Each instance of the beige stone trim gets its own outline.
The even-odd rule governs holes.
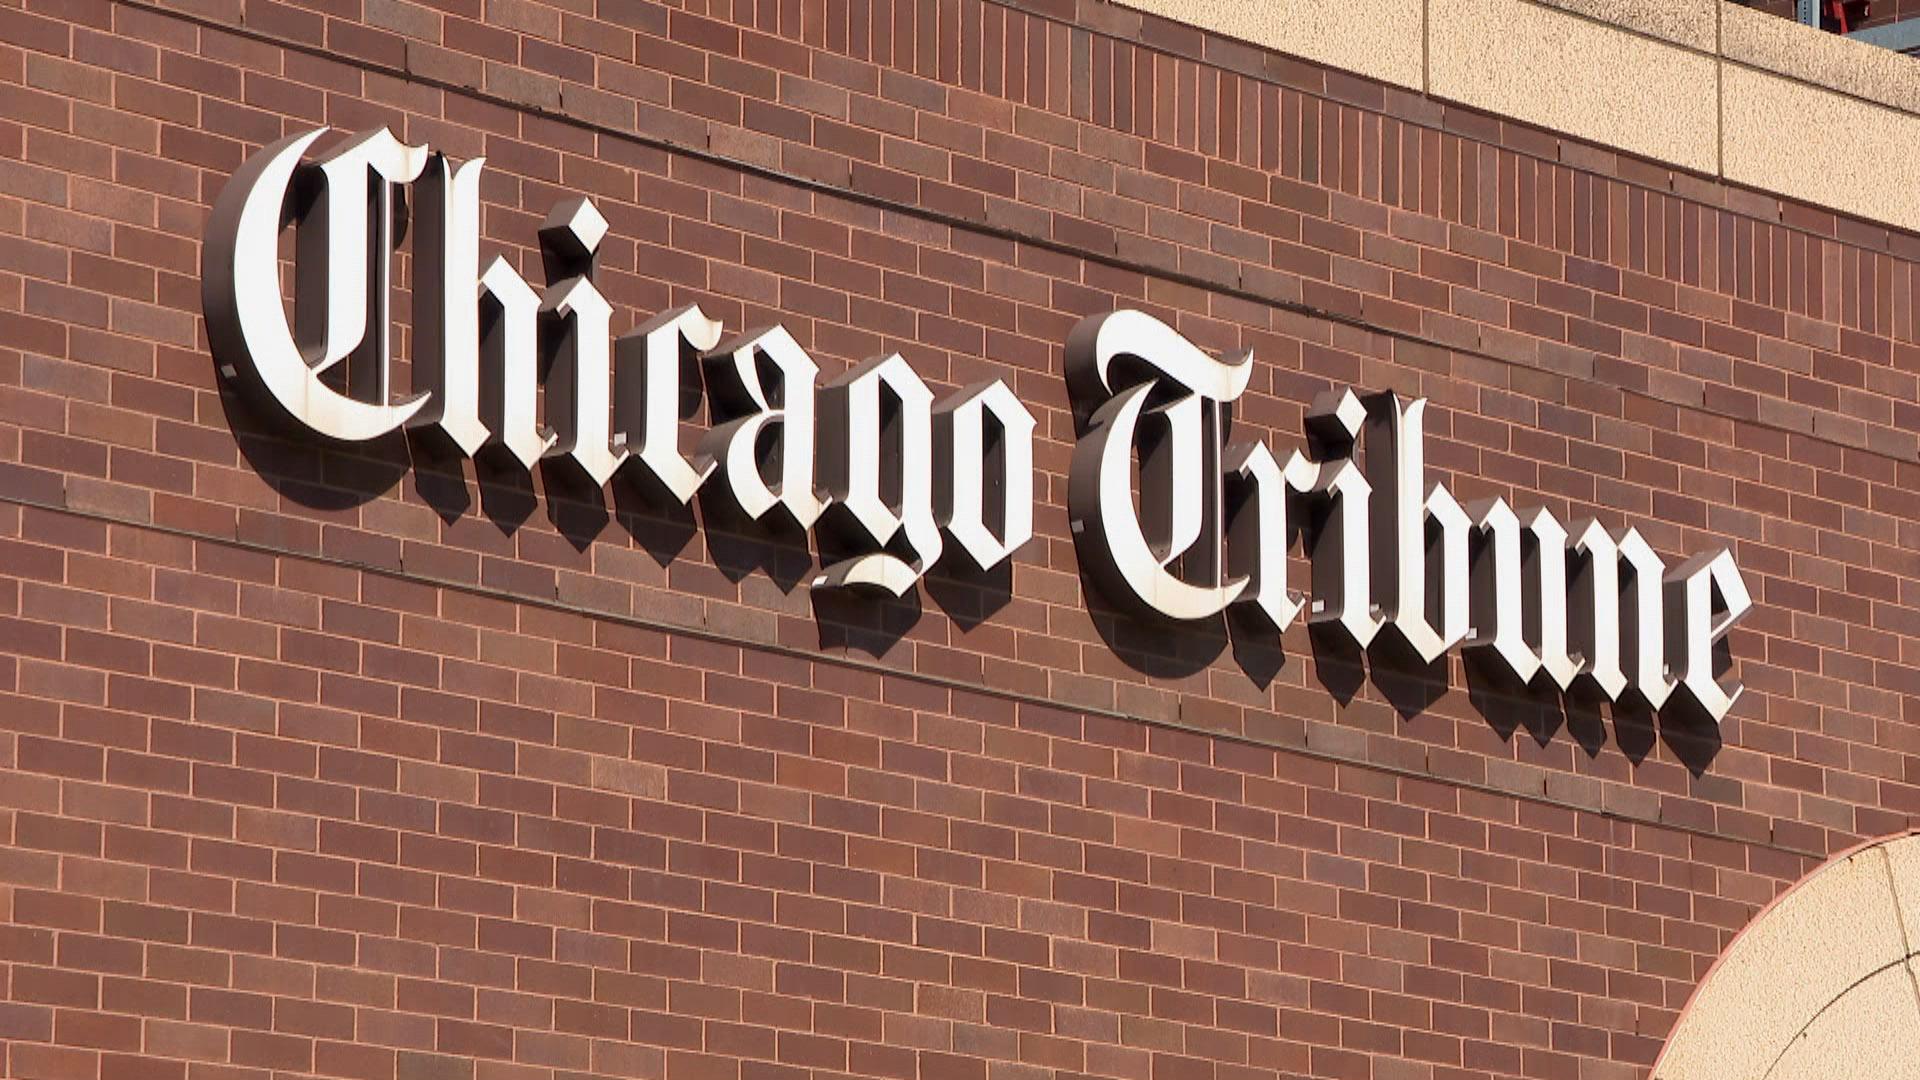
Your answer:
[[[1825,89],[1920,115],[1920,60],[1865,43],[1830,34],[1817,33],[1794,22],[1730,4],[1723,13],[1721,54],[1727,61],[1807,84],[1807,89]]]
[[[1778,898],[1737,936],[1698,988],[1679,1019],[1654,1070],[1652,1080],[1909,1080],[1920,1075],[1920,926],[1911,921],[1920,911],[1920,835],[1906,834],[1860,847],[1824,865]]]
[[[1716,63],[1714,57],[1602,22],[1570,16],[1560,9],[1522,0],[1428,0],[1428,93],[1555,131],[1580,132],[1584,138],[1704,173],[1715,169],[1717,110],[1713,87]]]
[[[1920,116],[1866,104],[1834,92],[1733,64],[1726,67],[1726,103],[1722,136],[1724,178],[1868,219],[1910,229],[1920,226]]]
[[[1649,3],[1644,0],[1538,0],[1542,4],[1698,51],[1711,54],[1716,48],[1715,24],[1717,0],[1674,0],[1664,3]]]
[[[1116,0],[1126,5],[1293,55],[1681,168],[1911,231],[1920,231],[1920,186],[1910,182],[1920,150],[1920,61],[1718,0],[1374,0],[1338,5],[1312,0]]]
[[[1849,992],[1837,1007],[1822,1012],[1789,1047],[1767,1075],[1768,1080],[1909,1080],[1920,1072],[1920,1024],[1916,1024],[1914,966],[1910,963],[1880,970]]]
[[[1422,53],[1426,0],[1360,0],[1346,4],[1325,3],[1320,0],[1120,0],[1127,6],[1412,90],[1422,88]]]

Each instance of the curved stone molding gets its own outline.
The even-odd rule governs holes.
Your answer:
[[[1693,994],[1653,1071],[1653,1080],[1830,1080],[1845,1077],[1902,1078],[1920,1076],[1920,897],[1920,831],[1872,842],[1833,859],[1777,898],[1735,938]]]
[[[1817,1018],[1795,1039],[1767,1074],[1768,1080],[1906,1080],[1920,1074],[1920,1026],[1916,1026],[1914,966],[1910,963],[1882,969],[1858,984]]]

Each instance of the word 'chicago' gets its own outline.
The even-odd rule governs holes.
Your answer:
[[[608,225],[587,198],[565,199],[539,229],[548,282],[538,291],[502,257],[480,265],[480,159],[459,163],[377,129],[301,163],[325,128],[284,138],[250,157],[215,201],[205,252],[203,299],[213,351],[224,375],[272,414],[334,442],[366,442],[408,428],[433,430],[464,455],[490,454],[529,469],[555,459],[598,486],[631,469],[683,506],[709,487],[750,520],[815,530],[834,548],[814,586],[875,588],[899,597],[954,548],[980,571],[1001,566],[1032,537],[1034,416],[1000,380],[966,387],[940,400],[898,353],[869,359],[821,386],[816,362],[778,325],[729,337],[695,305],[674,309],[614,338],[611,305],[593,282],[594,259]],[[1110,599],[1145,615],[1190,621],[1230,616],[1251,632],[1277,636],[1298,619],[1365,649],[1383,635],[1427,663],[1462,645],[1523,683],[1584,684],[1614,702],[1633,698],[1656,710],[1679,698],[1719,722],[1739,696],[1724,638],[1753,604],[1729,551],[1720,547],[1668,567],[1639,533],[1486,500],[1463,505],[1424,473],[1424,401],[1335,391],[1309,409],[1307,448],[1280,461],[1263,442],[1231,440],[1231,406],[1249,384],[1252,355],[1217,361],[1150,314],[1125,310],[1083,320],[1066,342],[1067,386],[1085,421],[1069,467],[1068,511],[1078,557],[1090,578]],[[411,190],[413,385],[403,396],[390,385],[395,201]],[[683,364],[698,359],[714,424],[688,455],[678,443]],[[293,319],[279,293],[280,232],[296,221]],[[1308,590],[1289,588],[1286,558],[1298,542],[1310,569]]]
[[[874,586],[902,596],[946,550],[943,534],[983,571],[1000,564],[1031,537],[1032,415],[1002,382],[971,385],[940,402],[898,353],[868,360],[828,383],[816,406],[817,365],[780,325],[722,340],[722,328],[695,304],[664,313],[616,340],[610,337],[612,306],[592,281],[593,258],[609,226],[588,199],[562,201],[539,231],[552,282],[540,294],[502,257],[479,268],[481,158],[460,164],[399,141],[383,128],[350,139],[301,171],[300,156],[328,130],[321,128],[274,142],[246,162],[215,201],[206,248],[203,300],[216,361],[253,398],[309,431],[340,442],[364,442],[408,427],[435,430],[468,457],[485,452],[530,469],[546,458],[569,463],[597,487],[624,469],[637,469],[683,506],[712,482],[753,522],[782,517],[803,530],[821,526],[858,554],[828,564],[815,586]],[[393,197],[401,184],[417,184],[413,207],[413,394],[397,398],[389,386]],[[715,422],[689,458],[677,445],[682,360],[700,356]],[[290,325],[279,291],[278,239],[287,205],[299,222],[295,251],[295,321]],[[553,349],[543,423],[538,410],[541,345]]]

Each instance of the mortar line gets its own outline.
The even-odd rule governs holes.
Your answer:
[[[1825,860],[1828,852],[1788,844],[1775,838],[1759,840],[1728,836],[1702,827],[1601,808],[1546,794],[1517,791],[1478,781],[1458,779],[1308,745],[1291,745],[1173,720],[1131,714],[1120,709],[1076,703],[947,676],[894,667],[875,660],[775,642],[752,641],[709,628],[676,623],[668,619],[604,611],[550,597],[542,597],[314,552],[121,517],[107,512],[74,508],[12,494],[0,494],[0,503],[216,545],[260,555],[295,559],[476,596],[509,601],[551,611],[806,661],[1022,704],[1175,730],[1383,774],[1574,811],[1632,825],[1663,829],[1782,853]],[[1621,785],[1640,792],[1648,789]]]

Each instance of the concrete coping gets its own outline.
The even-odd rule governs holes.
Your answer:
[[[1665,3],[1647,2],[1643,0],[1538,0],[1541,4],[1666,41],[1703,53],[1713,53],[1717,50],[1716,0],[1675,0]]]
[[[1361,4],[1328,5],[1315,0],[1116,0],[1126,6],[1273,50],[1691,172],[1909,231],[1920,231],[1920,191],[1906,179],[1920,173],[1920,60],[1721,0],[1368,0]]]
[[[1734,4],[1722,4],[1720,54],[1724,59],[1911,113],[1920,114],[1920,59],[1835,34],[1815,30],[1799,23]]]

